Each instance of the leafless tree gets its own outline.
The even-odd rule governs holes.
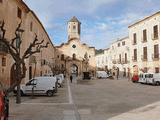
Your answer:
[[[4,28],[4,24],[5,26],[4,20],[2,23],[1,21],[0,29],[2,32],[2,36],[0,37],[0,41],[5,44],[5,45],[8,49],[9,54],[11,55],[14,61],[16,77],[15,75],[14,78],[15,76],[14,80],[15,80],[13,85],[12,85],[6,90],[7,92],[8,93],[14,90],[14,89],[17,85],[17,97],[16,101],[17,103],[21,103],[20,92],[20,84],[23,78],[25,78],[26,74],[26,70],[25,59],[27,59],[32,55],[36,53],[39,53],[41,49],[46,48],[47,48],[49,43],[48,42],[44,45],[43,46],[44,40],[39,41],[36,34],[34,39],[30,44],[26,50],[25,50],[23,54],[19,54],[21,53],[21,47],[22,43],[20,34],[21,34],[25,31],[20,28],[21,26],[21,22],[18,26],[15,31],[15,38],[12,39],[10,43],[5,37],[5,34],[6,30]]]

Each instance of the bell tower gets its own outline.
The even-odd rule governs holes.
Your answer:
[[[68,31],[67,29],[68,33],[68,40],[70,40],[74,38],[76,38],[80,39],[80,35],[81,27],[80,29],[81,25],[81,24],[78,19],[74,16],[74,18],[73,16],[69,22],[68,20]]]

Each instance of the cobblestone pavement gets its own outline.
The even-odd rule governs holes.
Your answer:
[[[35,96],[34,99],[29,96],[22,97],[22,104],[19,105],[15,104],[15,98],[11,97],[10,104],[10,116],[9,120],[106,120],[118,116],[122,114],[147,105],[160,101],[160,97],[159,92],[160,86],[155,86],[140,84],[136,84],[131,82],[124,79],[115,80],[105,79],[99,80],[86,80],[72,81],[74,82],[69,84],[66,80],[63,88],[58,89],[58,93],[52,97],[40,96]]]

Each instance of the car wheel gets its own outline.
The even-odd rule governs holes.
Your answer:
[[[24,96],[25,95],[22,90],[20,92],[21,96]]]
[[[156,85],[160,85],[160,82],[158,81],[156,81]]]
[[[53,91],[52,90],[48,90],[47,93],[48,98],[49,97],[53,96]]]

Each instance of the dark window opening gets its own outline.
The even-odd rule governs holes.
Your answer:
[[[147,29],[143,30],[143,42],[146,42],[147,40],[147,30],[145,30]]]
[[[74,61],[76,58],[76,54],[73,54],[72,56]]]
[[[64,60],[64,54],[61,55],[61,60]]]
[[[155,67],[155,73],[159,73],[159,67]]]
[[[120,47],[120,43],[119,42],[117,46]]]
[[[125,41],[123,41],[122,43],[123,47],[125,45]]]
[[[134,60],[137,61],[137,49],[134,49]]]
[[[17,13],[17,17],[21,19],[22,15],[22,11],[18,6]]]
[[[158,25],[155,25],[153,28],[153,38],[156,39],[158,38]]]
[[[135,32],[133,35],[133,44],[136,44],[137,42],[137,36]]]
[[[30,31],[32,31],[33,27],[33,23],[31,21],[30,26]]]
[[[2,60],[2,66],[6,66],[6,58],[3,57]]]
[[[154,45],[154,58],[159,58],[159,45],[157,44],[158,45]]]
[[[143,60],[147,60],[147,47],[143,47]]]

